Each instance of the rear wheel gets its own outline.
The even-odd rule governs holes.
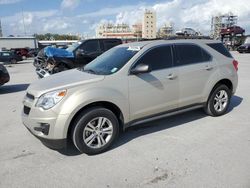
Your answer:
[[[94,107],[96,108],[91,108],[83,112],[75,122],[72,133],[72,139],[75,146],[80,152],[92,155],[104,152],[113,144],[114,140],[118,137],[119,133],[119,124],[117,119],[113,112],[107,109],[99,107]]]
[[[228,108],[230,103],[231,95],[232,94],[230,89],[225,85],[218,85],[211,93],[209,98],[205,107],[205,110],[207,114],[213,116],[217,116],[224,115],[226,112]]]

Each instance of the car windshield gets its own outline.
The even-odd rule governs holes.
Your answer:
[[[67,51],[72,52],[80,45],[83,43],[79,41],[80,42],[76,42],[74,43],[66,49]]]
[[[112,74],[118,71],[135,55],[140,49],[139,47],[115,47],[106,52],[88,64],[84,67],[79,70],[81,70],[85,72],[88,72],[93,74],[108,75]]]

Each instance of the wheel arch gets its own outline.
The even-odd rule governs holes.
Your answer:
[[[93,102],[89,104],[88,104],[80,109],[75,113],[73,117],[70,121],[67,131],[67,139],[71,139],[71,132],[75,122],[78,118],[80,114],[84,112],[86,110],[95,107],[102,107],[108,109],[114,113],[118,120],[119,121],[120,129],[121,131],[124,127],[124,117],[122,112],[120,108],[115,104],[111,102],[107,101],[95,101],[97,102]]]
[[[227,86],[232,93],[233,89],[233,85],[232,81],[226,78],[225,78],[223,79],[222,79],[218,81],[214,84],[212,89],[211,89],[209,94],[207,98],[207,100],[208,100],[215,88],[219,86],[219,85],[223,85],[222,84]]]

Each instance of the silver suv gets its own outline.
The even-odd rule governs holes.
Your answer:
[[[84,67],[63,72],[37,81],[29,86],[27,93],[23,101],[24,105],[22,119],[25,126],[48,147],[58,149],[67,146],[67,141],[72,140],[76,148],[81,152],[89,154],[95,154],[106,151],[113,143],[118,136],[120,131],[137,124],[150,121],[189,110],[200,108],[204,108],[207,114],[213,116],[219,116],[226,113],[232,96],[236,90],[238,80],[237,71],[238,62],[233,59],[231,55],[220,42],[211,40],[160,40],[158,41],[148,41],[125,44],[114,47],[100,56]]]

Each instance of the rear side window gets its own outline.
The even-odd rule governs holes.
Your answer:
[[[207,44],[207,45],[215,50],[221,54],[227,57],[232,58],[232,56],[222,43],[211,43]]]
[[[157,70],[159,70],[167,68],[172,67],[172,50],[171,46],[159,46],[161,47],[157,47],[149,51],[139,59],[135,66],[142,63],[150,66],[152,70],[152,71]]]
[[[176,64],[174,65],[178,66],[192,64],[204,62],[210,61],[211,60],[211,56],[204,50],[200,47],[196,45],[190,44],[176,44],[175,47],[176,55],[177,57]]]
[[[111,49],[111,48],[120,44],[121,44],[121,42],[117,40],[104,40],[103,43],[105,51]]]

